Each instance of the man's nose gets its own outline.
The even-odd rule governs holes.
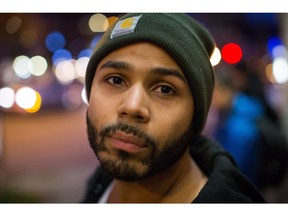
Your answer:
[[[123,96],[121,103],[117,110],[118,116],[121,119],[136,121],[140,123],[147,123],[150,119],[150,114],[148,97],[147,93],[143,87],[138,85],[137,87],[137,85],[127,89],[127,90]]]

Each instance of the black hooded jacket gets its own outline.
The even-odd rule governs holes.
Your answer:
[[[190,150],[190,154],[204,173],[208,176],[208,180],[196,198],[190,202],[195,203],[265,203],[265,200],[255,187],[236,167],[233,158],[217,143],[201,135],[196,135],[191,143]],[[113,179],[106,174],[100,165],[89,180],[87,190],[83,202],[88,203],[97,203],[105,190]]]

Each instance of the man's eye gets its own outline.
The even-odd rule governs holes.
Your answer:
[[[160,93],[164,95],[171,95],[175,93],[174,89],[173,91],[173,88],[170,87],[165,85],[160,85],[162,86],[158,86],[155,90],[155,92]]]
[[[125,84],[123,79],[121,77],[117,76],[110,76],[112,77],[108,77],[106,80],[110,83],[114,85],[124,85]]]

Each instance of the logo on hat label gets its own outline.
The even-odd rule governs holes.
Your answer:
[[[142,16],[143,15],[139,15],[139,16],[130,17],[120,21],[117,23],[112,32],[110,37],[111,39],[118,36],[126,34],[133,33],[139,20]]]

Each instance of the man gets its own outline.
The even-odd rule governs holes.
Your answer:
[[[88,65],[86,75],[86,90],[89,103],[87,114],[87,131],[90,144],[97,156],[101,165],[89,181],[87,193],[83,202],[134,203],[171,203],[212,202],[265,202],[262,197],[251,183],[235,168],[233,160],[219,145],[200,135],[202,129],[205,123],[211,100],[214,83],[214,72],[209,60],[214,48],[214,42],[207,30],[187,15],[179,14],[144,14],[126,14],[107,30],[97,45]]]

